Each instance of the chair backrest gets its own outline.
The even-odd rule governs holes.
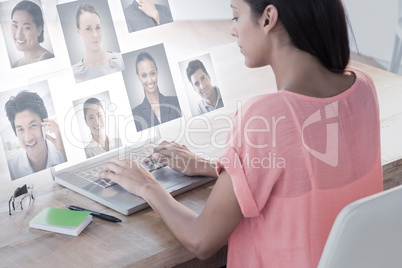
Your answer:
[[[358,200],[348,205],[340,212],[335,221],[328,238],[318,266],[319,268],[336,267],[346,268],[351,267],[355,268],[384,267],[390,268],[395,267],[402,268],[402,185],[389,190]]]

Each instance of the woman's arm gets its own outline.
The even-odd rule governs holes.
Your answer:
[[[134,194],[143,197],[159,215],[177,239],[191,252],[201,259],[205,259],[211,256],[227,243],[229,237],[243,217],[234,192],[230,175],[224,170],[219,177],[208,199],[202,212],[198,215],[174,199],[166,190],[163,186],[156,181],[153,177],[140,163],[123,160],[113,159],[103,167],[103,171],[98,175],[101,177],[111,179]]]

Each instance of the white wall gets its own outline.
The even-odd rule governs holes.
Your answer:
[[[398,0],[342,0],[346,8],[351,26],[352,27],[357,46],[354,43],[353,39],[351,39],[351,50],[372,58],[386,68],[388,68],[392,54],[394,42],[394,36],[398,13]],[[232,13],[229,0],[169,0],[170,6],[175,20],[203,20],[226,19],[231,19]]]
[[[184,20],[208,20],[231,19],[232,17],[232,11],[230,7],[230,0],[169,0],[169,3],[173,17],[175,21]]]
[[[351,48],[353,52],[358,52],[361,54],[372,58],[378,62],[386,68],[388,68],[392,55],[396,25],[397,25],[398,11],[398,0],[385,0],[381,1],[375,0],[343,0],[356,41],[358,47],[353,46],[353,40],[351,40],[352,44]]]

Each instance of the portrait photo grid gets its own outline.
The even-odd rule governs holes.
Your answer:
[[[4,79],[0,79],[0,149],[0,167],[9,172],[9,180],[15,180],[55,166],[71,165],[118,148],[132,145],[152,129],[159,126],[164,130],[175,122],[206,114],[223,107],[225,89],[218,86],[219,80],[215,73],[214,56],[208,51],[198,51],[172,58],[174,46],[163,40],[150,44],[142,41],[135,36],[153,35],[160,27],[171,27],[175,24],[168,0],[154,0],[155,6],[160,15],[159,22],[138,9],[138,3],[134,0],[88,0],[68,1],[13,0],[0,2],[0,52],[3,56],[0,65]]]

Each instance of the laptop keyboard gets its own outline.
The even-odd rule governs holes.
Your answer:
[[[102,170],[104,163],[98,165],[87,168],[79,172],[75,173],[76,176],[103,188],[107,188],[114,185],[116,183],[109,179],[100,178],[95,175]],[[164,165],[160,163],[152,162],[146,163],[141,160],[150,156],[153,152],[153,146],[146,148],[141,150],[128,153],[118,158],[122,160],[127,159],[136,160],[151,172],[163,167]]]

